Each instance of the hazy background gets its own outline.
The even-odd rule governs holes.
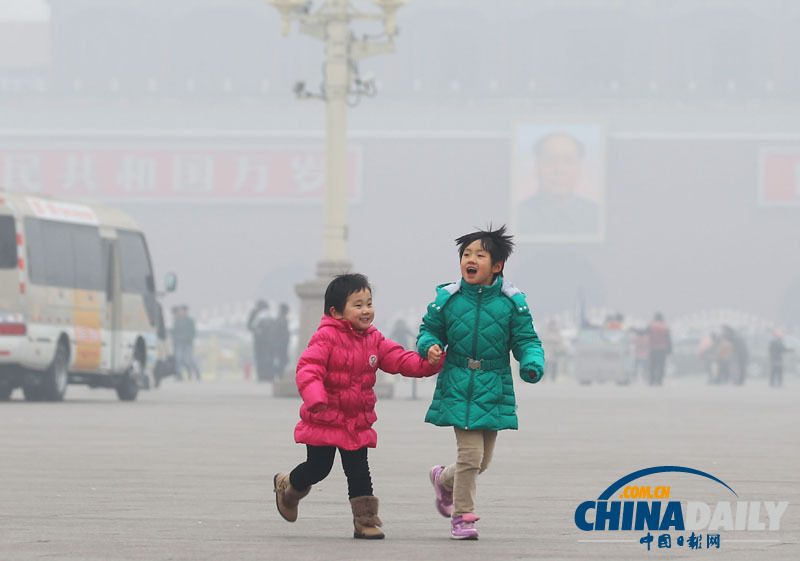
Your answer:
[[[576,308],[580,290],[588,304],[646,318],[661,309],[669,320],[704,310],[733,309],[790,327],[800,325],[800,74],[798,70],[800,3],[784,0],[504,0],[412,0],[398,12],[397,52],[362,61],[361,72],[375,75],[379,92],[349,111],[353,201],[350,207],[350,259],[374,284],[378,327],[386,327],[397,314],[413,315],[433,297],[433,286],[460,276],[454,238],[476,227],[512,222],[515,157],[515,127],[572,124],[603,127],[603,232],[597,242],[520,242],[507,267],[507,277],[527,292],[536,319]],[[0,0],[0,176],[6,188],[76,198],[105,200],[128,211],[145,229],[159,280],[169,270],[179,274],[179,290],[167,303],[187,302],[196,312],[263,297],[297,306],[293,285],[312,277],[322,251],[321,158],[325,106],[320,101],[296,100],[290,89],[298,78],[314,91],[321,80],[323,44],[293,31],[283,38],[277,11],[263,0]],[[178,161],[198,192],[174,192],[160,170]],[[358,33],[379,33],[379,26],[363,26]],[[365,11],[377,10],[370,2],[356,2]],[[211,165],[216,185],[205,183]],[[258,182],[270,172],[269,188]]]

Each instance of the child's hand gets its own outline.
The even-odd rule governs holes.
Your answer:
[[[430,364],[435,366],[441,359],[443,352],[440,346],[438,344],[430,347],[427,354],[428,355],[427,359]]]

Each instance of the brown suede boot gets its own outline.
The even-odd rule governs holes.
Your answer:
[[[298,514],[298,507],[299,501],[307,495],[311,489],[311,485],[303,490],[299,491],[292,487],[290,481],[289,474],[279,473],[274,476],[274,491],[276,495],[276,504],[278,511],[283,518],[290,522],[296,521]]]
[[[379,502],[377,497],[371,496],[361,496],[350,500],[353,515],[354,525],[354,538],[361,539],[382,539],[386,536],[379,527],[383,525],[378,515],[378,510]]]

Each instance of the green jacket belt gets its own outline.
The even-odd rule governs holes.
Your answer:
[[[446,355],[445,362],[457,367],[468,368],[472,370],[491,371],[496,370],[510,366],[510,360],[508,357],[499,359],[474,359],[464,356],[447,353]]]

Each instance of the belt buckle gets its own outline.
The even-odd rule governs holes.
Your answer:
[[[472,358],[468,359],[468,368],[472,370],[482,370],[482,360],[484,359],[470,359]]]

